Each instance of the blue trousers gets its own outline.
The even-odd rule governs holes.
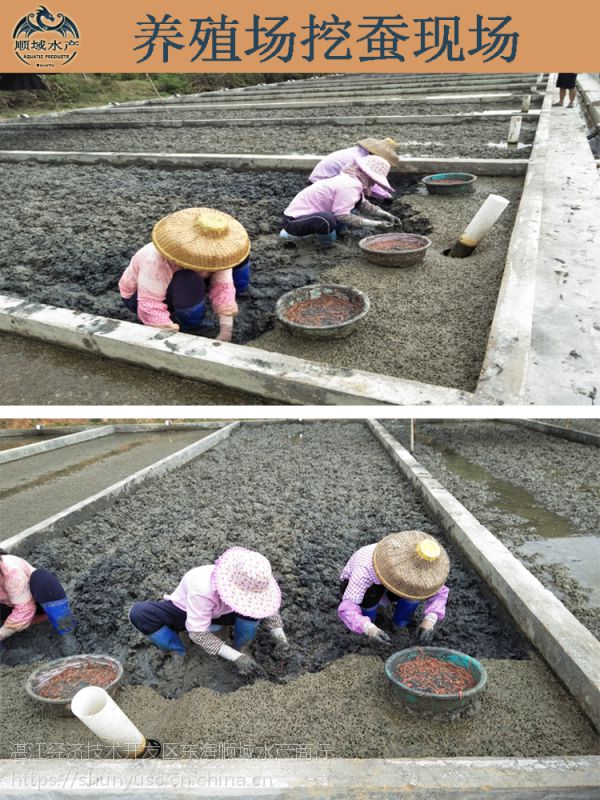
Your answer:
[[[129,613],[129,618],[134,627],[145,635],[153,634],[165,626],[177,632],[186,631],[187,613],[176,606],[169,600],[144,601],[134,604]],[[216,630],[223,626],[234,626],[234,646],[241,647],[253,640],[259,621],[232,612],[212,620],[211,629]]]

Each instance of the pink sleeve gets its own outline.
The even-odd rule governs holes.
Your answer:
[[[363,633],[368,622],[370,622],[369,618],[363,615],[360,605],[364,597],[365,592],[372,583],[372,579],[367,570],[363,568],[356,568],[351,574],[341,602],[338,608],[338,618],[353,632],[359,634]]]
[[[369,617],[364,616],[359,605],[350,600],[343,599],[339,605],[337,613],[339,619],[345,624],[348,629],[357,634],[363,634],[366,626],[370,621]]]
[[[438,622],[442,622],[445,617],[445,612],[449,591],[448,587],[444,585],[438,592],[426,601],[423,612],[425,617],[428,613],[435,613],[438,618]]]
[[[29,626],[36,613],[36,605],[29,588],[29,576],[19,568],[13,568],[4,573],[4,585],[9,603],[13,607],[11,612],[4,622],[2,627],[3,633],[0,638],[5,638],[12,633],[23,629]]]
[[[152,253],[141,251],[134,258],[142,259],[139,268],[137,289],[138,295],[138,317],[144,324],[151,325],[168,324],[172,322],[166,302],[167,290],[173,275],[173,271],[158,252]]]
[[[236,294],[233,276],[232,269],[228,269],[212,273],[209,280],[209,298],[215,312],[219,315],[232,316],[238,314],[238,307],[236,301]]]
[[[374,184],[370,191],[371,196],[378,198],[382,198],[387,199],[392,197],[392,194],[377,184]]]
[[[186,624],[187,631],[202,633],[208,631],[212,623],[212,618],[214,605],[210,597],[196,593],[191,593],[187,595],[186,608],[187,613]]]

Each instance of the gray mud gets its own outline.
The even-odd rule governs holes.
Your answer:
[[[177,130],[147,127],[143,129],[105,130],[43,130],[3,131],[0,125],[0,149],[43,150],[59,150],[195,153],[199,152],[275,154],[279,153],[324,154],[351,145],[367,135],[383,138],[389,135],[399,143],[398,152],[402,157],[417,157],[528,158],[537,125],[536,119],[522,123],[520,140],[522,146],[517,149],[505,147],[509,124],[507,120],[463,123],[455,125],[387,125],[338,126],[324,125],[310,126],[286,125],[280,122],[268,126],[268,119],[259,127],[182,128]]]
[[[119,120],[128,121],[143,120],[151,124],[153,120],[252,118],[291,117],[360,116],[368,117],[394,115],[407,115],[454,114],[474,111],[501,111],[518,108],[521,104],[514,99],[506,98],[494,103],[473,103],[471,99],[460,103],[437,104],[412,102],[405,99],[394,103],[368,104],[358,102],[350,98],[347,103],[293,108],[239,108],[240,101],[230,100],[232,107],[228,108],[224,102],[221,108],[208,107],[204,108],[190,108],[183,104],[178,106],[171,104],[165,108],[157,107],[155,111],[131,112],[102,112],[84,113],[72,112],[57,118],[66,121],[98,121],[109,122]],[[532,97],[531,109],[540,108],[542,98]]]
[[[536,756],[595,753],[600,749],[590,725],[544,665],[527,648],[498,602],[447,542],[451,563],[449,612],[436,641],[482,657],[489,673],[489,686],[478,712],[471,718],[452,723],[418,720],[395,705],[383,671],[383,660],[391,650],[350,634],[336,618],[339,572],[351,551],[391,530],[417,527],[444,538],[366,427],[358,423],[286,424],[243,428],[223,445],[160,481],[152,481],[112,507],[39,546],[31,558],[59,571],[69,590],[79,620],[78,637],[84,649],[108,652],[125,661],[125,679],[118,701],[147,736],[173,743],[180,757],[233,756],[290,756],[289,743],[300,743],[336,757],[477,756]],[[191,644],[183,662],[148,645],[125,620],[128,607],[137,599],[157,598],[174,586],[185,569],[210,560],[232,543],[257,547],[269,557],[284,591],[283,617],[287,632],[299,653],[291,664],[274,663],[264,636],[258,638],[254,654],[267,670],[269,679],[242,688],[232,666],[204,656]],[[75,719],[44,716],[27,698],[21,686],[35,662],[55,655],[56,640],[40,626],[12,638],[9,655],[20,666],[0,668],[4,691],[2,757],[9,757],[16,742],[87,743],[93,739]],[[394,635],[394,651],[406,645],[407,633]]]
[[[401,269],[378,267],[351,253],[340,244],[338,264],[322,273],[322,281],[353,285],[367,293],[371,302],[371,310],[358,330],[345,340],[306,340],[292,336],[279,325],[258,338],[253,344],[261,348],[347,368],[356,368],[471,391],[476,387],[492,321],[522,187],[521,179],[479,177],[475,194],[456,197],[416,195],[405,198],[413,211],[432,221],[432,230],[427,234],[433,242],[422,265]],[[510,205],[469,259],[452,259],[443,255],[443,250],[451,246],[490,192],[510,199]],[[308,246],[295,256],[300,260],[315,253],[314,247]]]
[[[208,689],[194,688],[178,700],[166,699],[147,686],[127,687],[117,695],[117,702],[147,737],[161,740],[170,758],[292,757],[323,756],[343,758],[538,757],[597,754],[600,750],[596,734],[563,688],[540,660],[515,661],[483,659],[490,679],[477,714],[452,723],[419,719],[399,707],[392,695],[379,658],[367,655],[350,655],[330,664],[321,672],[303,675],[284,686],[261,682],[229,694],[215,694]],[[0,666],[0,675],[5,689],[0,700],[0,725],[3,729],[0,757],[10,759],[18,744],[32,757],[81,757],[82,748],[99,742],[75,717],[57,718],[39,712],[21,689],[29,670],[24,666],[11,671]]]
[[[170,171],[126,168],[75,166],[65,167],[22,164],[0,169],[0,184],[4,189],[0,203],[5,223],[0,249],[0,290],[41,302],[119,319],[134,319],[121,303],[117,283],[133,254],[150,239],[153,226],[159,218],[179,208],[202,205],[213,206],[231,213],[246,227],[252,241],[252,286],[239,300],[240,312],[235,323],[234,342],[245,343],[272,326],[275,302],[285,291],[317,281],[321,271],[333,265],[354,247],[349,242],[339,250],[315,252],[301,259],[281,246],[277,237],[282,212],[289,201],[306,183],[306,175],[290,172],[234,172],[222,169]],[[430,224],[401,203],[399,209],[415,232],[427,232]],[[418,178],[394,178],[400,194],[416,190]],[[10,186],[19,185],[19,210],[15,214],[14,199]],[[202,335],[215,336],[218,329],[207,326]]]
[[[257,405],[270,404],[267,399],[154,370],[139,367],[30,339],[23,337],[0,334],[0,359],[3,370],[1,397],[2,403],[8,405],[157,405]]]
[[[223,549],[236,543],[260,550],[270,559],[284,591],[283,617],[290,637],[301,651],[293,671],[316,671],[346,653],[388,652],[349,632],[336,618],[340,570],[354,550],[390,531],[417,528],[442,536],[367,429],[361,424],[322,423],[311,425],[284,424],[241,428],[228,440],[191,464],[159,480],[146,483],[137,492],[46,543],[40,543],[30,557],[37,563],[57,571],[68,587],[79,620],[78,635],[83,649],[107,652],[125,661],[127,683],[145,683],[172,697],[199,684],[222,692],[241,685],[234,669],[210,658],[196,657],[197,648],[190,646],[189,668],[146,644],[127,621],[127,609],[138,599],[157,599],[174,588],[187,568],[212,561]],[[438,637],[440,642],[478,657],[525,658],[528,648],[484,584],[469,570],[452,546],[448,546],[453,566],[449,581],[451,596],[447,617]],[[57,640],[48,632],[44,637],[39,630],[26,631],[8,642],[13,661],[32,661],[52,655]],[[280,664],[272,661],[269,637],[259,637],[257,654],[273,681],[286,680]],[[408,641],[408,633],[400,632],[395,641],[398,650]]]
[[[527,429],[502,423],[457,421],[443,424],[418,424],[415,456],[484,524],[525,563],[532,573],[538,577],[595,636],[600,637],[600,607],[589,604],[591,592],[585,581],[597,587],[600,582],[600,561],[597,557],[600,525],[600,490],[598,486],[598,448],[560,439]],[[459,465],[458,473],[447,463],[456,453],[499,479],[515,485],[514,507],[509,509],[483,476],[478,480]],[[521,504],[520,488],[524,489],[543,508],[530,511]],[[386,427],[402,441],[407,443],[407,431],[403,423],[386,423]],[[587,558],[587,562],[580,573],[577,563]]]

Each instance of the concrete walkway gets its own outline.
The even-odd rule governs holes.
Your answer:
[[[12,462],[0,466],[0,538],[5,539],[45,519],[67,507],[90,496],[142,468],[208,435],[213,431],[192,430],[169,432],[124,434],[120,433]]]
[[[530,355],[525,380],[525,402],[538,404],[587,405],[600,403],[600,333],[600,179],[585,135],[586,125],[579,110],[555,108],[552,112],[547,150],[539,244]]]

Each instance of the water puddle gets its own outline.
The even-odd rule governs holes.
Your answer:
[[[450,448],[440,446],[432,439],[421,434],[419,438],[428,446],[440,453],[447,468],[455,474],[465,479],[482,485],[493,494],[493,501],[486,504],[481,497],[484,507],[492,512],[496,510],[504,511],[521,518],[522,522],[516,524],[523,532],[548,539],[579,536],[580,532],[567,518],[553,512],[542,505],[527,491],[519,485],[498,478],[481,466],[470,461]]]
[[[521,553],[534,556],[541,562],[547,564],[561,564],[570,572],[572,576],[581,586],[589,591],[587,599],[588,605],[600,608],[600,539],[593,536],[571,536],[564,538],[556,538],[543,541],[531,541],[518,548]]]

